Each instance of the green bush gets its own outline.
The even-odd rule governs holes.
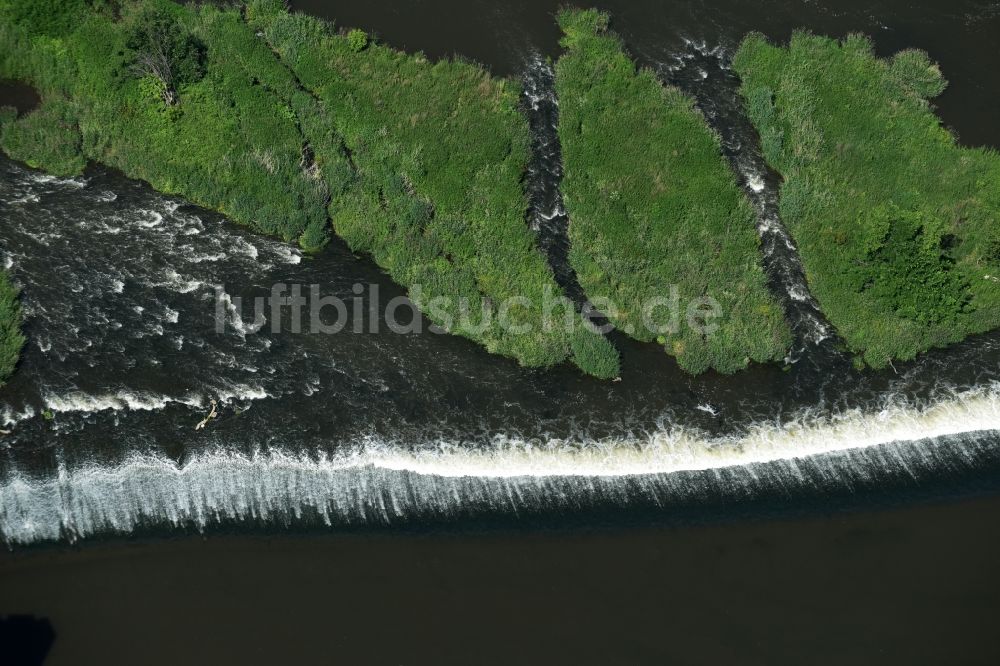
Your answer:
[[[900,211],[890,206],[874,209],[871,214],[874,219],[865,220],[866,228],[875,234],[866,247],[866,270],[857,272],[863,281],[858,287],[858,291],[883,304],[886,309],[905,319],[912,320],[922,325],[955,324],[961,314],[970,308],[971,295],[967,277],[953,270],[954,260],[949,254],[939,221],[918,212]]]
[[[18,292],[6,272],[0,270],[0,387],[4,384],[12,374],[15,368],[25,341],[24,337],[21,332],[22,316],[18,298]]]
[[[573,335],[571,341],[573,356],[578,366],[585,372],[598,378],[609,379],[617,377],[620,371],[618,354],[599,333],[591,331],[584,327],[580,327]]]
[[[0,135],[2,135],[3,129],[6,125],[13,123],[18,118],[18,111],[16,107],[5,105],[0,107]]]
[[[758,35],[747,36],[732,63],[742,78],[742,93],[750,116],[762,136],[765,157],[785,177],[781,192],[781,217],[795,238],[813,294],[848,346],[868,364],[877,367],[1000,325],[1000,259],[996,221],[1000,216],[1000,157],[993,150],[961,148],[932,112],[927,100],[945,90],[945,81],[926,53],[907,49],[890,60],[876,58],[869,39],[852,35],[842,42],[798,32],[787,47],[774,46]]]
[[[931,99],[940,95],[947,88],[947,83],[937,65],[931,61],[926,52],[915,49],[909,49],[897,53],[892,60],[890,71],[893,77],[901,84],[909,88],[914,92],[924,98]]]
[[[0,6],[8,15],[11,21],[33,35],[44,35],[52,37],[59,37],[72,32],[81,15],[87,10],[89,3],[85,0],[6,0],[4,6]]]
[[[130,54],[128,65],[133,74],[141,78],[151,78],[159,82],[159,95],[169,104],[176,103],[176,88],[198,82],[205,74],[205,45],[182,26],[172,13],[153,6],[141,6],[136,12],[127,18],[125,45]]]
[[[616,311],[606,313],[617,327],[641,341],[657,340],[691,373],[712,369],[733,373],[751,360],[764,362],[784,358],[791,335],[778,306],[766,288],[753,212],[721,153],[719,141],[686,95],[661,83],[651,70],[638,71],[615,35],[607,31],[609,17],[595,10],[566,10],[558,15],[566,51],[556,64],[556,87],[560,102],[560,127],[565,173],[563,189],[570,218],[571,262],[587,295],[613,302]],[[708,295],[718,301],[722,314],[717,331],[706,336],[685,324],[687,303]],[[668,308],[644,309],[654,299],[669,298],[675,288],[680,317],[674,317]],[[765,95],[757,103],[764,108],[771,103]]]
[[[352,29],[347,36],[349,46],[352,51],[359,52],[363,50],[367,47],[369,40],[368,35],[363,30],[357,29]]]
[[[0,143],[7,154],[32,166],[63,176],[78,175],[86,167],[86,160],[81,149],[81,134],[77,123],[75,107],[65,100],[51,99],[23,117],[3,124]]]

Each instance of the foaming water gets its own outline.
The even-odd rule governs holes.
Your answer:
[[[434,475],[479,477],[560,476],[609,477],[700,471],[808,458],[843,451],[855,451],[892,443],[900,444],[1000,429],[1000,385],[964,393],[923,408],[890,402],[876,412],[858,409],[830,416],[807,411],[785,422],[751,424],[743,433],[713,438],[700,431],[664,424],[646,435],[590,441],[550,440],[541,446],[503,437],[496,438],[489,446],[466,451],[445,444],[430,453],[418,450],[407,454],[376,455],[375,466]]]
[[[957,395],[925,407],[889,403],[876,413],[857,410],[826,417],[806,412],[786,422],[753,425],[739,435],[713,438],[696,431],[665,425],[645,435],[590,441],[572,439],[533,441],[499,435],[478,445],[432,438],[420,444],[371,437],[330,456],[272,448],[245,453],[219,445],[178,462],[164,455],[133,453],[117,465],[60,466],[55,475],[39,478],[15,472],[0,485],[0,533],[9,545],[169,526],[202,529],[221,522],[254,521],[275,524],[315,520],[327,525],[386,525],[418,520],[445,520],[501,512],[551,513],[609,504],[621,507],[654,505],[662,509],[707,495],[732,501],[772,494],[822,493],[901,478],[913,482],[948,471],[971,469],[1000,460],[1000,445],[989,432],[1000,428],[1000,385]]]

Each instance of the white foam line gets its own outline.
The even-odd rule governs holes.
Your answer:
[[[849,411],[835,417],[802,417],[783,424],[759,424],[739,436],[708,438],[693,430],[663,428],[645,437],[582,442],[552,440],[539,444],[501,435],[475,449],[457,442],[440,441],[411,451],[401,444],[372,438],[349,451],[330,456],[272,450],[249,455],[223,448],[191,455],[183,465],[161,454],[136,454],[118,465],[92,464],[63,469],[48,477],[32,477],[14,472],[0,486],[0,535],[10,543],[83,536],[106,531],[128,532],[141,524],[207,524],[228,519],[299,517],[308,509],[326,521],[391,521],[394,517],[425,514],[446,515],[463,507],[483,506],[502,511],[522,505],[573,505],[589,497],[627,503],[631,487],[657,502],[704,492],[678,473],[707,471],[722,492],[752,493],[767,485],[846,483],[897,471],[914,477],[939,465],[971,464],[982,444],[970,438],[932,442],[944,437],[1000,429],[1000,387],[995,386],[957,394],[925,408],[891,404],[877,412]],[[865,456],[866,449],[895,442],[893,449]],[[845,456],[829,461],[819,455],[839,453]]]
[[[659,430],[642,439],[609,439],[582,444],[552,439],[541,447],[515,439],[497,438],[491,447],[470,450],[445,443],[430,451],[404,452],[394,447],[387,450],[370,450],[366,454],[369,464],[388,469],[447,477],[470,476],[487,478],[531,476],[628,476],[708,470],[803,458],[849,450],[862,449],[895,442],[909,442],[982,431],[1000,430],[1000,388],[993,386],[986,390],[970,391],[924,409],[907,406],[887,406],[876,414],[853,410],[830,418],[801,417],[782,424],[758,424],[739,436],[708,438],[698,431],[676,427]]]
[[[67,185],[76,188],[84,188],[87,184],[87,179],[81,177],[63,178],[48,174],[33,172],[28,172],[28,179],[34,183],[43,184]]]
[[[172,403],[184,404],[193,407],[201,407],[204,402],[202,398],[192,395],[179,398],[145,392],[131,391],[117,391],[119,392],[94,395],[81,392],[73,392],[60,395],[47,395],[43,397],[46,408],[55,413],[92,413],[110,410],[115,411],[153,411],[162,409]]]
[[[1000,430],[1000,388],[993,386],[986,390],[970,391],[923,409],[905,406],[888,406],[874,414],[855,409],[833,417],[801,417],[782,424],[765,423],[754,426],[741,435],[709,438],[698,431],[677,426],[657,430],[643,437],[595,440],[583,442],[556,439],[534,442],[499,434],[488,445],[473,449],[458,442],[440,440],[415,449],[382,440],[368,440],[338,458],[309,462],[309,457],[299,458],[301,465],[337,469],[364,466],[445,477],[498,478],[502,477],[631,476],[717,469],[808,457],[899,442],[909,442],[974,432]],[[90,412],[111,409],[156,410],[173,401],[199,407],[203,401],[197,397],[177,398],[147,394],[122,392],[103,396],[79,394],[45,398],[47,408],[57,412]],[[264,399],[267,393],[242,385],[221,396],[222,401]],[[289,454],[272,454],[285,461]]]
[[[50,394],[43,396],[45,407],[55,413],[95,413],[105,411],[155,411],[160,410],[171,404],[182,404],[194,408],[201,408],[208,402],[208,398],[192,393],[182,396],[170,396],[141,391],[122,390],[100,394],[92,394],[76,391],[58,395]],[[267,399],[273,397],[261,387],[239,384],[228,384],[209,391],[212,397],[225,405],[231,402],[247,402]],[[25,418],[35,415],[33,411]]]

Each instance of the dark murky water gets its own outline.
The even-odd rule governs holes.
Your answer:
[[[984,120],[1000,100],[995,39],[999,19],[995,3],[953,3],[945,9],[888,3],[831,8],[815,3],[616,3],[605,4],[634,54],[668,80],[690,91],[723,137],[727,154],[756,206],[771,285],[782,298],[799,338],[788,367],[758,366],[732,377],[687,377],[659,348],[614,337],[623,352],[622,383],[601,383],[562,367],[545,372],[524,370],[463,340],[434,334],[400,335],[388,331],[315,335],[263,330],[253,333],[237,320],[231,299],[265,296],[274,283],[311,285],[351,302],[354,284],[377,287],[381,304],[402,293],[370,263],[337,243],[315,259],[98,167],[80,179],[54,179],[0,159],[0,248],[23,292],[29,340],[18,375],[0,394],[0,419],[13,431],[0,442],[0,535],[10,543],[225,522],[355,525],[522,519],[658,519],[707,507],[806,505],[987,491],[997,488],[1000,448],[991,432],[1000,426],[1000,334],[985,335],[882,373],[854,372],[811,302],[774,205],[775,180],[756,154],[755,138],[733,99],[736,82],[724,65],[735,42],[751,28],[781,40],[798,25],[832,35],[860,29],[874,34],[880,51],[921,45],[940,61],[953,85],[940,101],[942,115],[967,142],[1000,145],[995,124]],[[367,28],[393,44],[439,56],[457,52],[529,81],[525,106],[532,118],[538,154],[531,178],[534,224],[563,284],[572,289],[573,275],[565,267],[564,224],[558,196],[558,146],[553,144],[555,108],[542,57],[558,55],[552,6],[542,3],[375,3],[337,8],[339,23]],[[212,400],[220,401],[220,417],[196,431]],[[230,326],[216,332],[219,297]],[[300,2],[295,7],[325,14],[319,3]],[[362,318],[376,299],[365,289]]]
[[[444,536],[329,534],[279,538],[227,536],[88,545],[84,548],[0,554],[0,606],[50,622],[55,634],[47,664],[163,665],[188,664],[600,664],[760,665],[935,664],[991,665],[1000,661],[1000,643],[993,637],[999,587],[993,572],[1000,553],[999,501],[995,498],[935,507],[917,507],[805,521],[782,521],[668,530],[641,529],[603,533],[502,533]],[[44,637],[21,633],[21,644],[45,646]]]
[[[1000,60],[995,37],[1000,26],[1000,5],[994,0],[965,0],[943,3],[933,0],[832,1],[828,0],[763,0],[755,3],[736,0],[685,0],[677,3],[653,0],[608,0],[596,3],[568,3],[580,6],[596,6],[611,13],[615,29],[624,37],[630,50],[648,66],[673,61],[676,55],[686,50],[688,42],[731,50],[748,31],[758,31],[775,40],[787,40],[793,30],[804,28],[819,34],[838,36],[861,31],[874,37],[878,53],[887,55],[910,46],[925,49],[939,62],[952,87],[937,101],[944,122],[956,129],[965,144],[1000,146],[1000,131],[995,122],[995,110],[1000,99]],[[534,52],[557,57],[559,33],[553,15],[564,3],[558,0],[513,0],[501,3],[484,0],[421,0],[410,2],[375,0],[363,3],[341,3],[328,0],[292,0],[293,8],[332,19],[340,26],[365,28],[386,42],[410,50],[421,50],[433,59],[458,54],[486,64],[500,75],[521,76],[526,53]]]

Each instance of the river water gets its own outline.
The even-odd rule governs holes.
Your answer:
[[[735,376],[686,376],[656,347],[612,336],[623,352],[622,382],[598,382],[566,368],[528,371],[462,340],[432,333],[401,335],[387,330],[314,334],[251,328],[249,305],[241,318],[233,300],[265,296],[275,283],[310,285],[352,303],[361,284],[360,314],[403,293],[368,260],[336,243],[314,259],[95,165],[82,178],[58,179],[0,159],[0,256],[22,288],[28,343],[16,377],[0,393],[0,420],[11,433],[0,440],[0,536],[9,546],[116,533],[198,530],[233,524],[296,527],[507,523],[692,519],[709,510],[726,514],[847,505],[994,491],[1000,479],[1000,333],[985,335],[877,373],[855,371],[813,303],[775,208],[776,177],[760,161],[753,134],[734,101],[736,81],[725,65],[740,35],[754,28],[781,40],[797,25],[836,36],[857,29],[872,33],[881,52],[914,45],[928,49],[954,84],[940,100],[940,113],[966,143],[1000,145],[1000,131],[990,119],[1000,99],[994,38],[1000,14],[996,3],[864,3],[606,3],[635,57],[695,96],[755,204],[771,286],[785,305],[798,339],[786,366],[757,366]],[[580,300],[565,260],[565,219],[558,196],[557,106],[544,57],[559,55],[552,3],[524,2],[495,5],[480,2],[360,3],[338,8],[338,23],[368,29],[390,43],[439,57],[455,52],[484,62],[499,74],[526,77],[525,105],[535,132],[536,161],[529,177],[533,208],[529,217],[565,288]],[[333,16],[322,3],[298,2],[295,8]],[[219,417],[196,429],[216,400]],[[218,332],[216,311],[222,311],[228,326]]]

